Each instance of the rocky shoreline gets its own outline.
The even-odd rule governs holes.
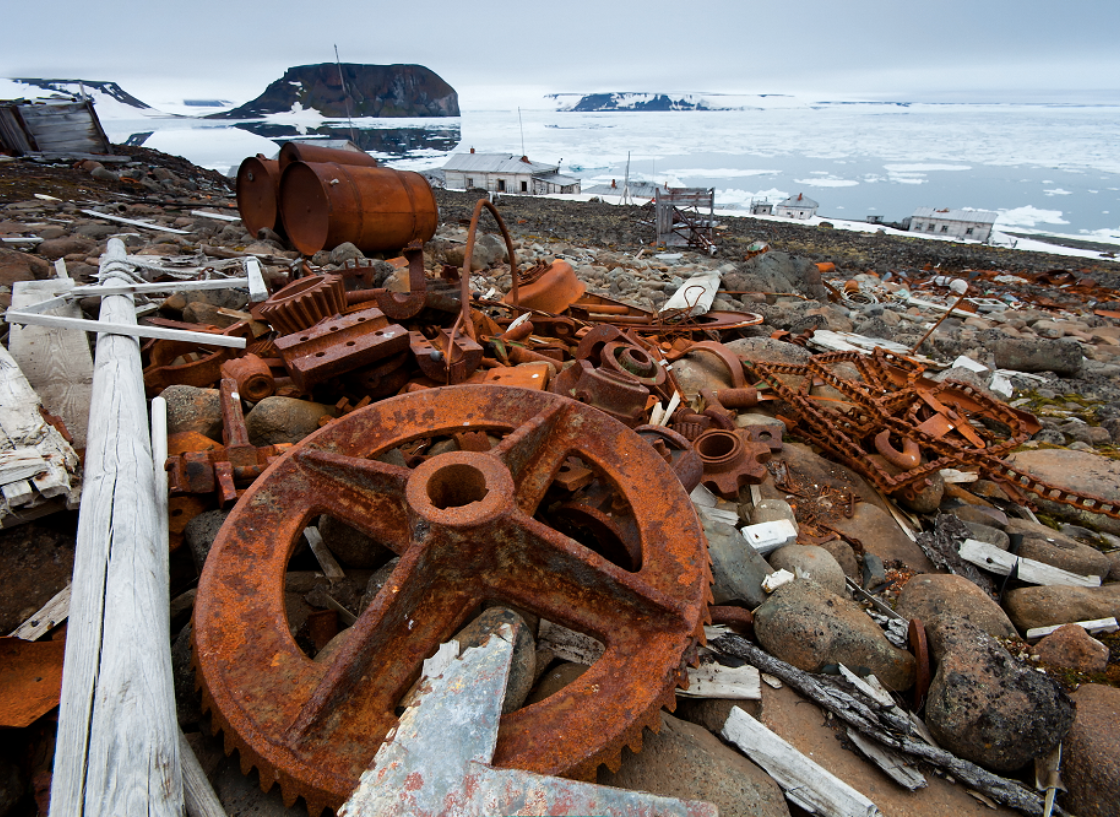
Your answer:
[[[769,656],[757,697],[679,698],[676,713],[660,713],[661,733],[644,732],[642,752],[623,751],[619,768],[597,772],[601,784],[718,804],[721,815],[797,815],[805,813],[764,770],[724,742],[730,710],[737,705],[890,815],[1042,813],[1034,786],[1061,743],[1062,807],[1083,817],[1120,814],[1120,636],[1114,627],[1076,625],[1120,616],[1120,523],[1111,515],[1015,491],[995,480],[944,467],[914,491],[887,496],[847,458],[815,441],[791,397],[721,414],[732,430],[775,429],[784,442],[767,460],[762,481],[726,496],[693,493],[712,563],[714,606],[753,611],[753,644],[738,647],[726,628],[712,631],[701,665],[741,666],[754,649]],[[862,343],[920,354],[933,407],[942,386],[966,389],[973,401],[997,408],[967,429],[991,442],[1030,428],[1005,459],[1047,483],[1115,501],[1120,494],[1120,299],[1114,293],[1118,263],[734,218],[722,219],[716,255],[652,247],[640,208],[506,196],[497,205],[513,237],[519,266],[565,260],[589,292],[655,312],[697,277],[716,272],[722,282],[711,309],[759,316],[752,326],[710,333],[747,366],[806,366],[827,351]],[[132,255],[239,269],[243,257],[259,258],[267,282],[280,286],[299,256],[274,234],[247,235],[235,216],[227,179],[147,149],[121,148],[129,162],[46,166],[25,162],[0,163],[0,236],[10,239],[0,251],[0,308],[9,308],[15,286],[51,278],[59,261],[79,284],[93,281],[108,238],[119,235]],[[177,716],[228,814],[297,815],[276,790],[264,795],[211,734],[191,670],[191,616],[196,582],[228,509],[206,509],[182,528],[170,570]],[[312,615],[335,604],[360,617],[390,576],[392,555],[354,529],[323,516],[318,530],[346,577],[328,581],[307,552],[292,560],[284,600],[294,641],[309,645]],[[73,562],[76,512],[62,512],[0,532],[0,631],[12,632],[66,585]],[[319,388],[298,398],[274,395],[244,406],[252,446],[294,445],[356,404],[360,395]],[[911,709],[923,718],[907,738],[926,747],[895,762],[924,778],[914,791],[899,785],[857,751],[847,712],[823,710],[812,691],[823,685],[853,698],[894,738]],[[507,613],[519,635],[514,658],[519,706],[545,699],[587,671],[531,616]],[[0,817],[36,814],[36,792],[50,768],[42,726],[20,730],[0,756]],[[166,322],[224,328],[251,317],[248,292],[232,289],[154,297],[143,311]],[[462,262],[473,195],[437,190],[442,224],[423,250],[429,281]],[[171,432],[222,440],[221,402],[213,388],[176,383],[164,389]],[[693,351],[673,362],[671,370],[686,406],[701,413],[736,382],[725,362]],[[493,302],[512,286],[506,250],[486,214],[470,280],[476,295]],[[376,285],[404,292],[408,273],[392,256],[367,258],[351,244],[308,258],[317,273],[343,272],[354,261],[373,268]],[[824,406],[854,406],[853,384],[869,385],[854,364],[840,363],[804,388]],[[1018,566],[1012,580],[964,558],[966,540],[994,549]],[[748,544],[748,532],[772,523],[790,526],[795,537],[767,550]],[[945,314],[956,302],[964,282],[976,311]],[[82,212],[90,210],[151,225],[139,227]],[[86,298],[79,306],[95,320],[99,301]],[[1029,582],[1028,569],[1063,581]],[[938,751],[952,755],[959,765],[937,765]],[[479,638],[483,615],[461,641]],[[922,648],[908,624],[920,621]]]

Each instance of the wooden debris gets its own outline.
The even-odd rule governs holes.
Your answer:
[[[7,311],[5,319],[8,323],[54,327],[66,329],[80,329],[91,332],[106,333],[136,337],[186,341],[201,345],[206,345],[235,348],[245,348],[246,342],[244,338],[210,333],[194,332],[121,322],[97,321],[34,313],[13,308]]]
[[[761,681],[759,671],[753,666],[730,667],[722,665],[715,661],[705,661],[702,657],[700,667],[688,668],[688,689],[678,689],[675,694],[679,697],[761,700]]]
[[[976,540],[967,539],[961,546],[959,551],[961,558],[990,572],[1005,576],[1016,570],[1016,578],[1026,583],[1038,585],[1058,585],[1088,587],[1101,586],[1101,576],[1084,576],[1061,569],[1042,562],[1018,556],[987,543]]]
[[[1111,633],[1120,630],[1120,622],[1114,617],[1104,619],[1069,622],[1081,627],[1090,633]],[[1053,633],[1066,624],[1059,624],[1029,629],[1025,636],[1028,641],[1040,639]]]
[[[544,619],[540,623],[537,646],[549,649],[560,659],[590,666],[601,657],[605,649],[603,645],[595,639]]]
[[[913,791],[926,787],[928,783],[924,775],[914,769],[898,754],[884,747],[863,735],[855,729],[848,727],[847,734],[852,743],[871,761],[877,765],[882,771],[906,789]]]
[[[29,641],[35,641],[68,618],[70,606],[71,592],[71,585],[68,584],[63,590],[58,593],[9,635]]]
[[[182,768],[183,796],[187,817],[227,817],[226,811],[215,793],[190,744],[181,730],[179,733]]]
[[[828,817],[876,817],[882,813],[873,802],[796,749],[776,734],[738,707],[734,707],[721,731],[721,736],[737,746],[775,779],[791,802],[808,811]]]
[[[325,544],[317,527],[308,525],[304,530],[304,535],[308,542],[311,550],[327,579],[332,582],[339,581],[346,578],[345,573],[329,549]]]
[[[93,210],[83,210],[79,211],[84,214],[99,218],[132,226],[140,227],[166,233],[180,235],[188,235],[189,231],[122,217]]]
[[[81,493],[79,460],[73,448],[60,433],[44,419],[38,396],[7,349],[0,346],[0,495],[0,521],[19,510],[33,508],[56,496],[64,497],[68,504],[76,505]]]
[[[84,449],[92,389],[93,363],[88,341],[84,334],[55,327],[32,326],[12,327],[8,349],[49,412],[61,418],[72,438],[74,447]],[[12,308],[18,310],[61,294],[75,287],[72,279],[55,279],[41,281],[17,282],[12,289]],[[76,299],[60,304],[52,309],[52,314],[70,318],[82,318]]]

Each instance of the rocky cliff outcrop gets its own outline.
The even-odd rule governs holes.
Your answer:
[[[349,98],[349,115],[356,117],[428,117],[459,116],[457,92],[437,74],[424,66],[399,64],[383,65],[321,63],[289,68],[280,79],[270,84],[259,97],[235,109],[213,116],[217,118],[247,119],[295,110],[315,110],[328,117],[346,117]]]

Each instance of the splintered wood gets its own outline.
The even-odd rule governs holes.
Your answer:
[[[23,518],[34,518],[34,509],[55,497],[63,497],[69,506],[75,507],[80,497],[81,487],[79,461],[74,450],[61,433],[45,420],[40,410],[39,398],[8,351],[0,345],[0,524],[10,524]]]

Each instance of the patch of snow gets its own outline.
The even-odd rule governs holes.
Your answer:
[[[1039,224],[1069,224],[1067,220],[1062,219],[1062,211],[1056,210],[1044,210],[1029,205],[1017,208],[1000,210],[997,223],[1005,227],[1034,227]]]
[[[715,169],[697,168],[689,168],[685,169],[674,169],[673,172],[678,176],[684,178],[702,177],[707,178],[729,178],[750,177],[764,175],[777,175],[782,172],[778,170],[719,168]]]
[[[1043,191],[1045,195],[1049,197],[1063,195],[1072,195],[1072,191],[1065,190],[1061,188],[1056,188],[1052,189],[1047,189]]]
[[[831,187],[848,187],[860,185],[860,181],[829,176],[824,178],[794,179],[795,183],[801,185],[826,188]]]
[[[968,165],[955,165],[931,163],[915,163],[911,164],[887,164],[883,166],[889,173],[910,174],[922,174],[935,171],[952,171],[956,172],[972,170],[972,166]]]

